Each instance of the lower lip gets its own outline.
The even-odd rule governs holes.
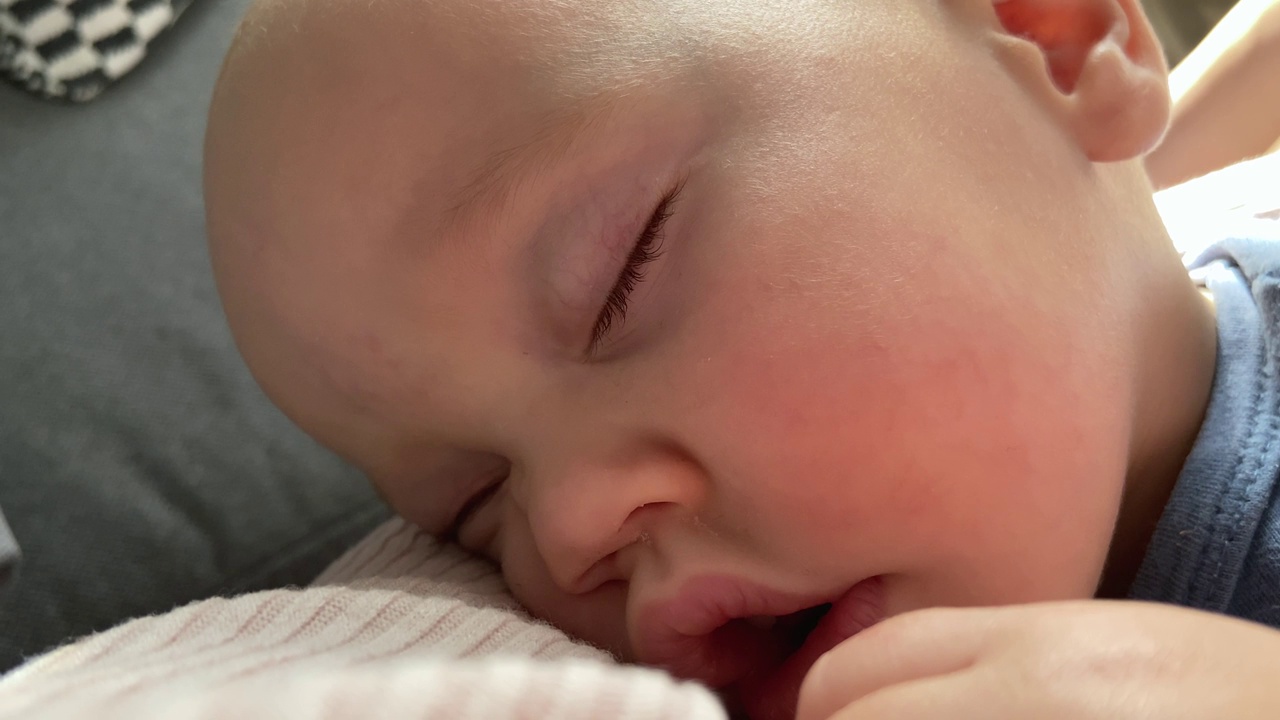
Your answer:
[[[750,720],[792,720],[795,715],[801,685],[809,670],[821,656],[844,641],[878,622],[884,615],[882,580],[877,577],[860,582],[838,599],[801,646],[776,671],[764,677],[746,679],[735,686],[737,697]]]

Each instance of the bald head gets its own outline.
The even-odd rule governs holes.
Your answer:
[[[239,29],[215,92],[206,144],[206,199],[212,259],[227,314],[243,354],[269,395],[295,418],[359,411],[386,402],[385,384],[375,381],[354,337],[367,322],[353,318],[345,327],[335,297],[366,298],[389,293],[388,273],[418,271],[440,246],[483,242],[530,207],[521,197],[547,178],[571,147],[634,122],[637,105],[658,105],[656,122],[697,134],[710,123],[732,123],[750,87],[768,84],[775,126],[805,113],[790,97],[822,86],[824,74],[802,70],[804,64],[831,63],[832,45],[842,37],[797,11],[796,3],[664,2],[612,3],[566,0],[396,0],[371,4],[349,0],[264,0],[253,7]],[[651,134],[610,141],[618,149],[658,142]],[[321,413],[298,398],[331,397],[335,406]],[[399,308],[416,301],[403,295],[380,299]],[[284,377],[302,391],[281,392]]]
[[[678,277],[692,277],[743,247],[783,253],[767,262],[782,278],[750,285],[745,298],[830,277],[837,293],[824,308],[861,303],[883,291],[879,277],[841,270],[852,257],[865,264],[868,235],[893,239],[885,262],[903,256],[902,229],[926,220],[945,224],[936,235],[973,234],[962,246],[991,261],[1015,256],[989,238],[1023,237],[1061,222],[1078,235],[1085,215],[1109,229],[1116,218],[1083,205],[1102,200],[1076,140],[1123,127],[1116,123],[1044,118],[1086,107],[1081,91],[1064,105],[1040,55],[1009,51],[1009,42],[1028,44],[1019,28],[1006,29],[986,0],[921,3],[896,0],[633,0],[264,0],[254,6],[240,28],[214,94],[206,145],[205,185],[211,258],[230,325],[246,362],[269,396],[304,429],[368,470],[399,466],[390,448],[411,436],[436,440],[467,425],[492,426],[487,411],[508,379],[539,388],[520,358],[578,356],[595,319],[626,305],[610,291],[638,285],[642,277],[629,260],[676,253],[638,246],[655,219],[676,206],[696,239]],[[1098,107],[1112,107],[1125,88],[1100,85]],[[709,296],[717,283],[708,278],[680,297]],[[686,328],[687,314],[672,314],[663,327]],[[1043,169],[1043,182],[1026,182],[1029,163]],[[807,315],[791,321],[818,328]]]

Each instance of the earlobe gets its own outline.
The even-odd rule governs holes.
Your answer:
[[[1000,26],[997,39],[1002,60],[1034,95],[1059,117],[1086,156],[1094,162],[1124,161],[1142,156],[1160,141],[1168,121],[1170,109],[1166,64],[1159,44],[1137,0],[991,0]]]

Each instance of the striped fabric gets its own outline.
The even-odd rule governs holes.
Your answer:
[[[726,714],[714,696],[702,686],[677,682],[659,671],[618,665],[607,654],[571,640],[559,631],[522,613],[491,566],[433,540],[397,519],[386,524],[330,567],[311,588],[279,590],[195,603],[163,615],[136,620],[34,659],[0,680],[0,718],[34,720],[90,717],[97,720],[298,718],[307,719],[383,718],[441,720],[548,718],[654,720],[723,720]]]

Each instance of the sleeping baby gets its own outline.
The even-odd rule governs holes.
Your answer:
[[[498,563],[513,593],[533,614],[623,658],[707,683],[745,718],[1276,718],[1280,707],[1280,505],[1275,502],[1280,461],[1279,244],[1237,239],[1210,248],[1189,275],[1157,215],[1140,159],[1161,139],[1170,111],[1163,54],[1136,0],[262,0],[242,24],[215,94],[206,147],[206,195],[212,259],[230,325],[246,362],[269,397],[307,432],[364,471],[401,516]]]

